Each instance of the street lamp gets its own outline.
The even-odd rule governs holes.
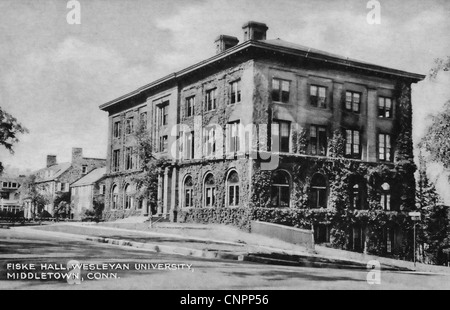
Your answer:
[[[409,215],[414,223],[414,227],[413,225],[414,231],[414,251],[413,255],[414,259],[414,268],[416,268],[416,224],[417,224],[416,222],[421,220],[421,213],[419,212],[410,212]]]

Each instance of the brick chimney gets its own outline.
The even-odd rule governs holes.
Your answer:
[[[72,148],[72,162],[79,162],[83,157],[83,149],[81,148]]]
[[[53,166],[57,164],[57,156],[55,155],[47,155],[47,165],[46,163],[47,168]]]
[[[221,35],[217,37],[215,41],[216,49],[216,54],[219,54],[227,50],[228,49],[233,47],[237,45],[239,42],[238,38],[231,36],[225,35]]]
[[[267,25],[266,24],[253,21],[250,21],[245,24],[242,28],[244,31],[244,41],[253,40],[266,40],[267,30],[269,29]]]

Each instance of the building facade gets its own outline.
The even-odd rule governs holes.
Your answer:
[[[23,178],[21,177],[16,177],[0,176],[0,210],[2,211],[14,213],[16,214],[22,211],[22,207],[20,193],[20,187],[22,186]]]
[[[250,21],[243,26],[244,42],[239,44],[237,37],[219,36],[215,42],[217,54],[204,61],[149,84],[133,92],[104,104],[100,108],[109,113],[109,135],[105,198],[107,217],[114,218],[139,214],[145,215],[152,214],[164,215],[174,220],[182,214],[185,221],[196,209],[247,208],[264,208],[280,210],[317,210],[339,212],[345,209],[362,211],[377,210],[384,214],[398,213],[414,208],[414,172],[412,136],[411,84],[419,82],[424,76],[349,59],[336,55],[280,40],[267,40],[267,25]],[[152,142],[154,155],[168,157],[173,163],[158,177],[158,204],[148,206],[145,201],[131,202],[135,188],[132,177],[140,171],[138,159],[132,159],[133,149],[137,147],[133,134],[135,128],[144,123]],[[346,247],[358,250],[365,248],[368,231],[364,225],[346,225],[348,238],[345,242]],[[383,230],[386,251],[391,251],[402,242],[402,232],[395,225]],[[332,221],[325,220],[314,223],[317,242],[329,242],[334,228]]]
[[[93,170],[81,178],[70,185],[71,195],[71,211],[73,215],[73,219],[78,220],[82,219],[84,214],[86,210],[93,210],[94,204],[96,202],[104,202],[105,186],[103,180],[106,171],[106,167],[101,167]]]
[[[51,216],[53,215],[55,206],[53,202],[57,196],[65,193],[70,194],[70,184],[86,175],[93,170],[105,166],[106,162],[106,159],[88,158],[83,156],[83,148],[73,148],[71,162],[63,163],[57,163],[57,157],[54,155],[48,155],[47,160],[46,167],[33,173],[35,177],[33,186],[36,186],[37,191],[49,202],[44,209]],[[34,210],[30,200],[25,195],[24,200],[26,218],[32,218]]]

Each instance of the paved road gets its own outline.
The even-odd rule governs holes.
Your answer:
[[[367,272],[360,270],[348,270],[275,266],[232,261],[208,260],[190,257],[154,253],[128,248],[123,248],[110,245],[69,240],[21,232],[15,232],[8,230],[0,230],[0,289],[238,289],[401,289],[450,289],[450,275],[418,274],[394,272],[381,272],[381,285],[369,285],[366,280]],[[10,263],[35,264],[38,268],[43,264],[51,264],[51,266],[65,266],[69,260],[77,260],[81,263],[95,264],[96,270],[81,272],[85,280],[79,285],[69,285],[66,280],[6,280],[6,272],[13,273]],[[117,269],[117,265],[107,270],[99,270],[105,263],[118,264],[122,267],[130,266],[130,270]],[[109,279],[90,280],[86,277],[95,277],[100,275],[113,277]],[[178,265],[178,270],[167,270],[165,264]],[[136,270],[136,265],[147,267],[151,270]],[[46,273],[56,272],[47,269]],[[33,275],[40,274],[33,271]]]

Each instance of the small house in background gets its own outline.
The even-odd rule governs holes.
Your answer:
[[[83,157],[83,148],[72,148],[72,157],[71,162],[63,163],[58,163],[55,155],[48,155],[47,160],[46,167],[33,173],[36,177],[33,186],[36,186],[37,191],[47,199],[49,203],[45,206],[45,210],[51,215],[53,215],[55,207],[54,202],[58,195],[70,192],[70,184],[71,184],[95,169],[106,166],[106,159],[91,158]],[[25,216],[30,219],[35,211],[31,203],[30,199],[24,198]]]
[[[106,171],[106,167],[102,167],[93,170],[89,173],[70,185],[71,191],[71,212],[74,220],[80,220],[86,210],[93,210],[95,200],[100,201],[104,201],[105,188],[104,177]]]
[[[24,178],[20,177],[0,176],[0,211],[10,212],[17,213],[21,211],[21,204],[19,188],[21,187]]]

